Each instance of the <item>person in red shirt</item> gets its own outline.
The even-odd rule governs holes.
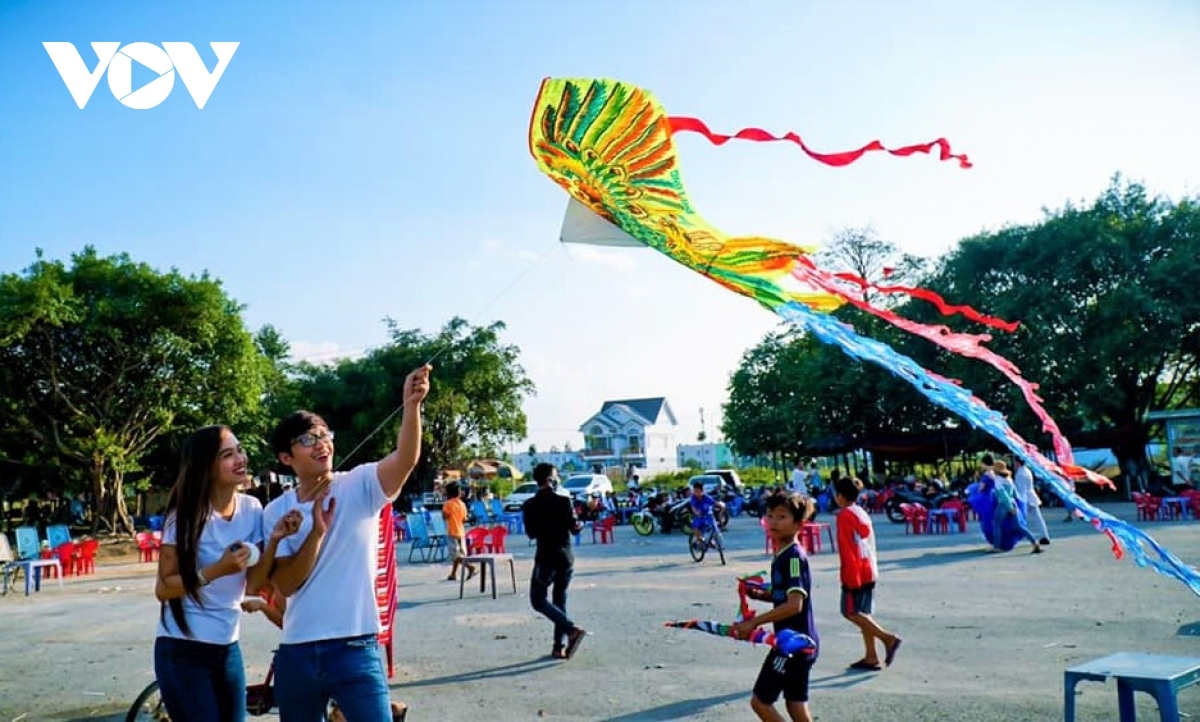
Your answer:
[[[840,508],[836,516],[837,544],[840,560],[840,575],[842,588],[841,610],[844,617],[861,630],[865,647],[865,657],[848,666],[854,670],[877,671],[892,664],[902,641],[900,637],[882,628],[873,617],[873,593],[878,574],[874,531],[870,516],[855,503],[864,485],[857,478],[845,477],[837,480],[834,485],[836,503]],[[882,665],[877,652],[876,639],[884,644],[885,657]]]

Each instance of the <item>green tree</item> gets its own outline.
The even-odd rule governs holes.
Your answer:
[[[402,405],[403,380],[411,370],[431,360],[434,367],[431,392],[423,407],[424,433],[422,457],[414,476],[422,486],[439,468],[475,457],[497,457],[497,450],[527,435],[527,423],[521,400],[536,390],[518,362],[519,348],[500,342],[501,322],[485,327],[472,327],[464,319],[454,318],[436,336],[400,328],[393,320],[387,320],[391,343],[357,359],[346,359],[329,366],[299,365],[295,398],[322,415],[338,434],[339,466],[381,457],[393,450],[399,419],[393,420]]]
[[[23,441],[26,450],[15,455],[10,445],[3,453],[9,458],[35,459],[59,470],[63,480],[85,480],[96,504],[96,526],[106,522],[113,531],[133,531],[122,490],[128,475],[142,471],[147,455],[172,432],[216,421],[236,425],[253,418],[260,402],[262,367],[251,336],[243,326],[239,306],[226,296],[219,282],[206,276],[188,278],[175,271],[160,273],[123,255],[101,257],[90,247],[72,257],[71,266],[38,258],[24,273],[0,276],[0,411],[1,439]]]
[[[1068,437],[1092,438],[1090,445],[1111,446],[1128,477],[1143,479],[1149,468],[1144,449],[1152,431],[1143,420],[1147,410],[1195,405],[1200,401],[1200,209],[1195,198],[1174,202],[1148,194],[1142,185],[1117,179],[1088,207],[1064,206],[1033,225],[1012,227],[967,239],[945,258],[925,284],[950,299],[1022,324],[1015,334],[996,333],[990,347],[1015,361],[1025,377],[1040,383],[1039,394]],[[1010,423],[1029,440],[1045,444],[1040,425],[1010,385],[985,366],[962,358],[944,358],[951,374],[992,405],[1009,412]]]

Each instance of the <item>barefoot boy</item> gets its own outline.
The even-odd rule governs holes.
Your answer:
[[[733,635],[742,639],[762,624],[773,623],[775,634],[787,628],[808,635],[819,644],[811,603],[811,575],[807,560],[795,538],[803,522],[812,516],[814,509],[812,500],[795,494],[770,496],[766,502],[766,525],[778,551],[771,566],[771,589],[766,592],[750,592],[749,596],[774,603],[774,609],[733,625]],[[774,704],[782,692],[789,718],[794,722],[811,722],[812,718],[807,704],[810,669],[816,658],[815,651],[811,656],[799,654],[790,658],[773,649],[767,655],[753,689],[751,707],[761,721],[783,722],[786,718],[776,710]]]
[[[838,549],[841,567],[840,575],[842,584],[841,611],[845,618],[860,629],[865,644],[865,657],[849,666],[853,670],[879,671],[886,665],[890,666],[903,640],[884,629],[872,618],[874,588],[878,575],[875,539],[871,519],[863,509],[855,504],[863,483],[854,477],[839,478],[835,484],[835,500],[840,509],[836,518]],[[876,639],[884,644],[885,658],[882,665],[877,654]]]

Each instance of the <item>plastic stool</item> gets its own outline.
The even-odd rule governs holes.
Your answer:
[[[1150,694],[1158,703],[1161,722],[1180,722],[1177,698],[1178,690],[1200,681],[1200,659],[1135,653],[1117,653],[1069,668],[1064,672],[1064,722],[1075,722],[1075,688],[1078,682],[1086,680],[1103,682],[1115,676],[1117,683],[1120,722],[1135,722],[1136,716],[1133,693],[1138,691]]]

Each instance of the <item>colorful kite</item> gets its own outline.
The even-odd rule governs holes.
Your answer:
[[[789,658],[798,654],[814,655],[817,651],[816,642],[808,635],[788,629],[781,630],[778,634],[770,632],[764,628],[760,627],[752,631],[749,637],[741,641],[747,641],[753,644],[764,644],[772,647]],[[693,620],[665,622],[664,626],[671,628],[691,629],[715,635],[737,639],[732,633],[732,625],[715,621],[693,619]]]
[[[1110,480],[1074,464],[1070,445],[1042,405],[1034,384],[1024,379],[1016,365],[985,347],[991,335],[958,333],[944,326],[919,324],[866,302],[864,290],[907,295],[934,304],[943,315],[960,315],[993,329],[1012,332],[1016,325],[979,313],[968,307],[951,305],[931,291],[895,285],[877,285],[854,275],[823,270],[809,258],[813,249],[762,237],[729,237],[705,221],[692,207],[682,182],[673,141],[674,132],[698,132],[717,145],[732,139],[793,142],[816,160],[836,167],[848,164],[875,150],[902,156],[939,150],[941,160],[957,160],[961,168],[971,167],[966,156],[952,154],[946,140],[889,150],[876,140],[853,152],[826,154],[812,152],[795,133],[777,137],[756,128],[730,135],[714,134],[701,120],[669,117],[649,91],[618,81],[585,79],[546,79],[541,86],[531,119],[529,146],[539,168],[570,194],[561,237],[564,242],[651,247],[730,290],[750,298],[823,341],[837,346],[851,357],[881,365],[916,388],[924,396],[993,436],[1030,467],[1067,505],[1109,536],[1117,559],[1128,549],[1137,564],[1182,581],[1200,596],[1200,574],[1139,529],[1089,504],[1070,489],[1069,480],[1085,478],[1110,487]],[[930,371],[885,344],[863,335],[828,313],[845,303],[954,353],[988,363],[1016,386],[1051,438],[1057,462],[1050,460],[1008,426],[1005,417],[955,382]]]

